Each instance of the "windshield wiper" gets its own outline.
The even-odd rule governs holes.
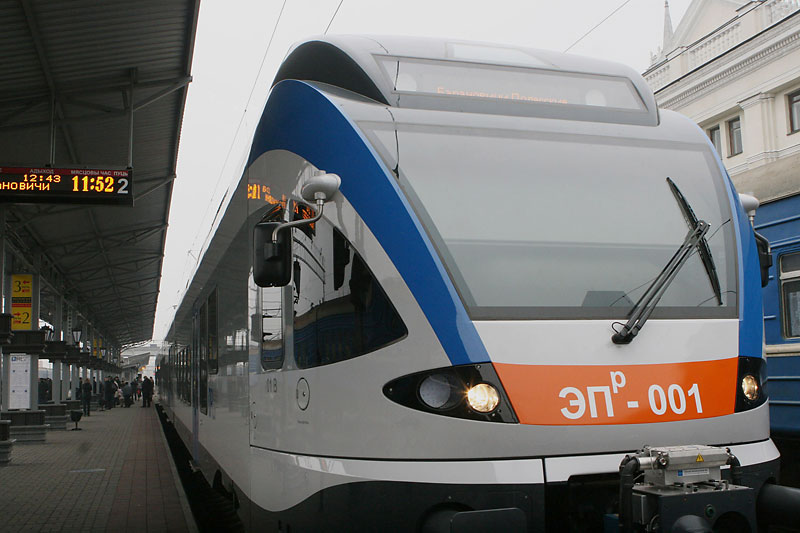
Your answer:
[[[698,220],[685,198],[671,179],[666,177],[669,186],[675,197],[690,228],[682,244],[631,310],[631,315],[629,319],[620,330],[615,332],[611,339],[616,344],[629,344],[641,329],[654,310],[664,293],[683,266],[692,254],[692,250],[697,247],[715,292],[718,301],[721,306],[721,296],[717,274],[705,236],[710,226],[704,220]]]
[[[697,245],[698,251],[715,295],[718,305],[722,305],[720,282],[710,249],[707,241],[704,236]],[[691,207],[675,183],[668,177],[667,182],[680,207],[686,221],[690,228],[696,227],[698,220]]]

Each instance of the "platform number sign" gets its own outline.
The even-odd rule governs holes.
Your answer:
[[[33,276],[29,274],[14,274],[11,281],[12,287],[12,330],[30,330],[32,322],[32,304],[33,282]]]

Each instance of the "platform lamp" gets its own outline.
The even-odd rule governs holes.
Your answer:
[[[79,345],[82,335],[82,328],[79,326],[75,326],[72,330],[72,337],[74,345],[77,346]]]

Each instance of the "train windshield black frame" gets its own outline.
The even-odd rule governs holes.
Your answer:
[[[602,136],[401,125],[396,129],[375,125],[368,135],[383,144],[379,152],[400,154],[399,181],[445,265],[472,319],[617,319],[627,314],[685,237],[686,223],[664,179],[669,176],[690,199],[695,211],[712,226],[707,236],[719,273],[723,303],[719,306],[700,257],[695,251],[670,286],[652,316],[656,318],[732,318],[737,316],[737,259],[728,194],[713,155],[707,147],[686,143],[611,138]]]

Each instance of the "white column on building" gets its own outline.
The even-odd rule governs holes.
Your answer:
[[[775,134],[774,103],[774,94],[764,93],[759,93],[738,102],[743,111],[742,124],[742,133],[743,151],[747,158],[748,168],[754,168],[775,159],[775,148],[774,144]]]
[[[76,388],[79,386],[80,368],[78,365],[72,365],[72,371],[70,383],[70,392],[72,400],[77,399],[76,394]]]
[[[55,299],[55,307],[53,324],[54,332],[54,340],[59,341],[64,340],[63,325],[63,312],[64,300],[62,295]],[[53,361],[52,390],[52,397],[55,404],[60,404],[62,399],[62,361]]]
[[[60,399],[62,402],[67,399],[67,392],[69,389],[70,365],[64,363],[62,367],[62,378],[61,376],[59,391],[60,395]]]
[[[62,363],[59,361],[53,361],[52,384],[52,395],[54,403],[57,404],[61,403],[61,375]]]

